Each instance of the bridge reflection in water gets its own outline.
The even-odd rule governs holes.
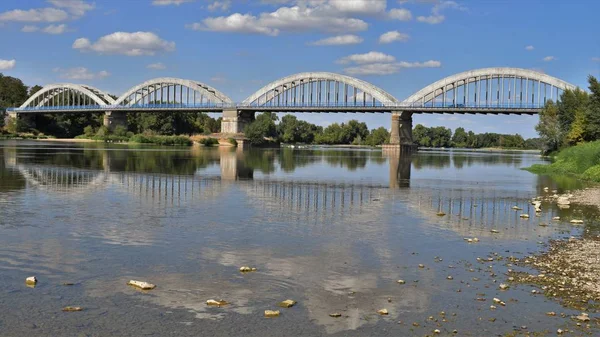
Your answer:
[[[310,214],[317,213],[324,217],[344,218],[368,213],[367,218],[375,219],[381,207],[393,207],[396,212],[408,212],[465,235],[486,235],[482,228],[491,229],[503,227],[501,238],[520,238],[522,226],[536,226],[540,222],[550,222],[552,216],[559,215],[558,211],[545,212],[543,216],[525,224],[510,207],[517,205],[533,215],[528,202],[531,193],[487,186],[439,186],[439,181],[432,182],[421,179],[410,181],[412,168],[419,169],[424,167],[449,166],[451,161],[434,161],[424,153],[413,156],[403,156],[396,152],[368,152],[357,162],[343,156],[326,158],[315,155],[286,157],[286,150],[252,152],[221,149],[208,151],[197,148],[191,151],[204,151],[201,156],[193,155],[185,158],[173,167],[168,168],[181,153],[176,151],[152,152],[139,156],[103,149],[84,150],[82,155],[81,148],[63,150],[51,156],[35,155],[36,149],[27,149],[27,153],[21,154],[16,149],[5,147],[3,151],[4,167],[25,181],[25,186],[42,190],[50,194],[62,194],[66,197],[78,198],[80,193],[93,193],[100,188],[113,188],[145,203],[180,206],[205,200],[222,198],[227,191],[239,192],[253,204],[273,210],[292,209],[308,218]],[[292,178],[272,173],[278,171],[291,171],[320,162],[345,166],[350,170],[365,165],[369,160],[381,165],[389,164],[389,180],[386,185],[385,179],[369,181],[311,179],[296,175]],[[456,168],[478,161],[490,160],[485,157],[465,160],[457,156],[452,159]],[[445,217],[436,216],[438,212],[447,213]],[[522,230],[522,236],[526,237],[528,230]],[[543,233],[546,229],[540,228],[538,232]]]

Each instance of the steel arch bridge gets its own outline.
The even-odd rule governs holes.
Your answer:
[[[564,90],[577,88],[575,86],[559,79],[536,71],[517,68],[500,67],[477,69],[456,74],[430,84],[402,101],[377,86],[356,78],[329,72],[305,72],[284,77],[268,84],[238,104],[222,92],[202,82],[175,78],[156,78],[135,86],[116,99],[96,88],[86,85],[63,83],[45,86],[18,108],[8,108],[9,114],[15,117],[21,114],[85,112],[105,112],[105,124],[109,127],[126,122],[125,113],[130,112],[175,111],[223,113],[222,133],[240,133],[256,112],[266,111],[295,113],[306,112],[369,112],[392,113],[392,141],[412,142],[412,135],[395,130],[412,128],[412,113],[537,114],[547,100],[556,100]]]

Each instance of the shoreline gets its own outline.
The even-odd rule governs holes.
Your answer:
[[[594,206],[600,210],[600,185],[596,185],[594,186],[588,187],[584,189],[572,191],[573,196],[571,199],[573,203],[589,206]]]

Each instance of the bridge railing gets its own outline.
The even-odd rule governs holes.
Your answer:
[[[527,103],[492,103],[482,104],[476,103],[456,104],[452,103],[432,102],[425,103],[419,102],[359,102],[355,103],[351,102],[324,103],[284,103],[276,104],[256,105],[224,103],[174,103],[152,104],[112,105],[59,106],[53,106],[14,108],[8,108],[7,112],[28,112],[61,111],[102,110],[108,111],[140,109],[156,110],[175,109],[222,109],[226,108],[253,109],[259,110],[262,108],[270,110],[279,108],[286,109],[294,108],[301,109],[305,109],[328,108],[332,109],[339,108],[386,108],[395,109],[410,108],[462,110],[477,109],[539,109],[543,107],[543,104]]]

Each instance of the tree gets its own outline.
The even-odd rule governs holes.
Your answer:
[[[600,139],[600,82],[594,77],[590,75],[588,79],[590,94],[585,116],[585,124],[584,140],[588,141],[592,141]]]
[[[586,132],[586,110],[583,108],[578,108],[575,112],[575,119],[567,131],[566,140],[569,145],[575,145],[579,143],[584,141],[584,139]]]
[[[566,89],[561,95],[560,99],[557,103],[558,109],[558,119],[561,130],[565,136],[569,131],[572,124],[576,118],[576,111],[583,109],[587,106],[588,100],[588,94],[584,91],[578,88],[574,90]]]
[[[429,147],[431,146],[430,141],[429,134],[428,136],[429,131],[426,127],[421,124],[417,124],[413,130],[413,140],[415,144],[425,147]]]
[[[539,123],[534,127],[544,142],[544,151],[549,152],[557,150],[560,146],[563,138],[563,133],[560,126],[558,115],[558,107],[551,101],[547,101],[539,116]]]
[[[454,134],[452,138],[452,146],[455,147],[467,147],[468,134],[466,132],[464,128],[460,127],[454,131]]]
[[[269,112],[265,112],[256,117],[256,118],[253,122],[246,126],[244,132],[246,137],[250,140],[251,144],[258,145],[265,143],[265,137],[277,138],[277,127],[275,123],[278,119],[276,114]]]
[[[390,138],[390,134],[387,129],[383,127],[379,127],[379,128],[371,130],[371,133],[366,137],[366,141],[364,142],[368,145],[373,146],[389,143]]]

